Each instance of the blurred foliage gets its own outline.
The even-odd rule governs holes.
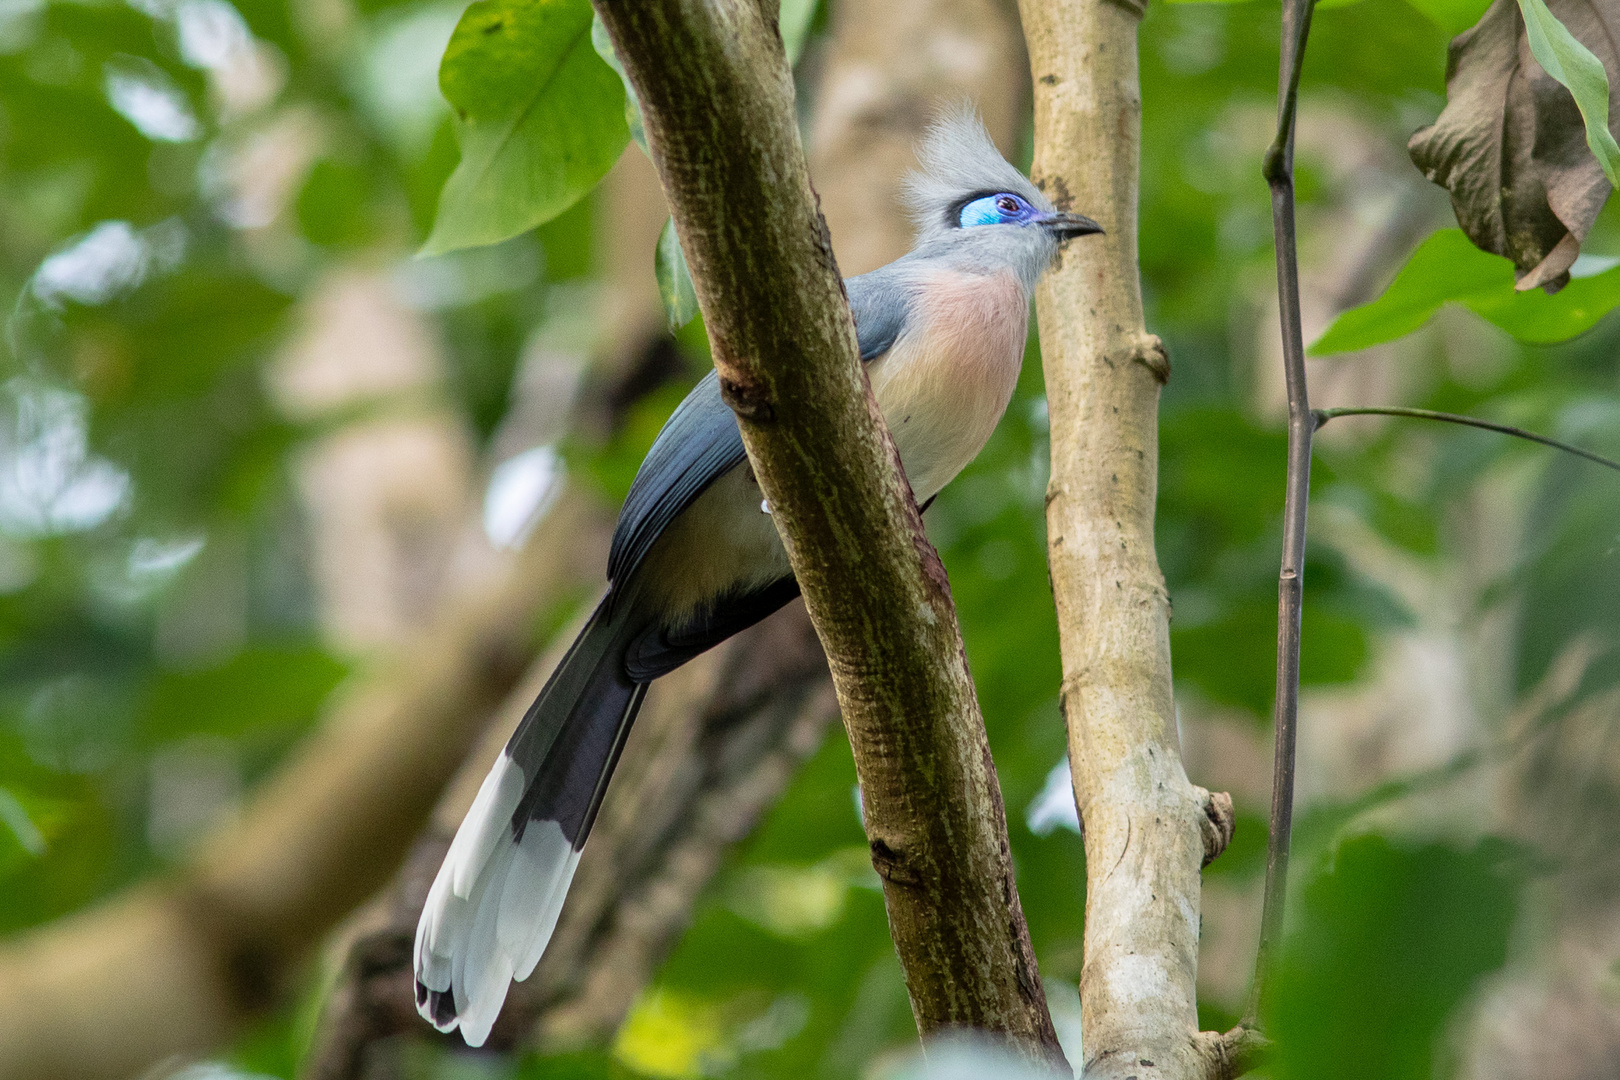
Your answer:
[[[1523,853],[1500,841],[1488,840],[1465,852],[1437,844],[1404,847],[1379,836],[1359,836],[1340,845],[1330,861],[1306,886],[1288,951],[1279,972],[1268,1029],[1275,1033],[1280,1050],[1272,1076],[1316,1080],[1426,1080],[1435,1075],[1440,1033],[1451,1009],[1469,993],[1478,977],[1503,965],[1526,869]]]
[[[462,421],[484,454],[509,407],[524,346],[595,272],[594,238],[605,211],[592,197],[505,243],[416,260],[458,159],[457,121],[439,94],[440,58],[464,14],[459,3],[178,0],[37,0],[0,8],[0,286],[7,298],[0,413],[0,930],[20,930],[85,906],[184,854],[163,786],[204,766],[242,786],[274,767],[358,660],[336,653],[319,626],[305,508],[294,481],[301,453],[349,418],[310,421],[284,413],[269,390],[273,362],[335,269],[382,271],[444,350],[445,376],[423,393]],[[1268,196],[1258,171],[1276,94],[1276,12],[1270,5],[1150,5],[1142,28],[1144,281],[1149,320],[1176,364],[1162,407],[1159,553],[1173,604],[1177,690],[1186,708],[1247,718],[1261,731],[1270,702],[1285,437],[1264,370],[1272,275]],[[879,1075],[915,1035],[855,808],[853,762],[836,731],[704,898],[690,930],[611,1048],[523,1062],[522,1077]],[[1428,1076],[1436,1039],[1479,973],[1500,966],[1524,871],[1497,841],[1465,847],[1365,833],[1340,842],[1337,818],[1302,837],[1300,907],[1285,997],[1275,1017],[1290,1075]],[[1511,691],[1532,687],[1579,634],[1601,645],[1584,694],[1620,681],[1620,505],[1612,476],[1487,434],[1388,422],[1323,442],[1313,475],[1317,515],[1347,514],[1393,552],[1439,575],[1477,540],[1462,513],[1483,485],[1516,476],[1524,523],[1500,522],[1509,557],[1460,618],[1513,610]],[[1057,639],[1043,543],[1048,437],[1038,349],[1033,343],[1015,399],[989,446],[928,514],[949,569],[1005,795],[1020,890],[1044,977],[1078,977],[1084,898],[1083,846],[1073,830],[1032,831],[1025,816],[1064,754]],[[1615,320],[1557,347],[1524,346],[1465,312],[1444,312],[1399,344],[1402,403],[1508,419],[1614,455],[1620,449]],[[1441,110],[1447,36],[1478,15],[1477,2],[1367,0],[1317,11],[1303,86],[1306,129],[1325,115],[1404,164],[1404,139]],[[1316,533],[1306,574],[1304,679],[1341,688],[1367,678],[1384,638],[1419,619]],[[702,365],[634,405],[611,442],[576,433],[563,447],[572,470],[619,498],[658,427]],[[240,1069],[290,1077],[320,1002],[317,977],[301,1001],[287,1003],[232,1052]],[[1300,144],[1301,235],[1331,249],[1354,184],[1307,138]],[[1240,805],[1238,839],[1210,874],[1238,883],[1260,874],[1264,806]],[[628,138],[611,76],[600,126]],[[704,354],[701,319],[678,336],[685,356]],[[568,181],[575,196],[607,165],[608,154]],[[1601,224],[1589,249],[1620,256]],[[423,1050],[421,1075],[454,1070]],[[587,43],[569,54],[608,72]],[[1061,1027],[1077,1008],[1053,990]]]

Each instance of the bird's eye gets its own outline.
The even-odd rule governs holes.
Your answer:
[[[963,205],[959,213],[958,224],[964,228],[987,225],[1019,224],[1030,209],[1024,201],[1008,193],[984,195]]]

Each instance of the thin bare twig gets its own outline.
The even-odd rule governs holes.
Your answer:
[[[1416,408],[1387,406],[1368,406],[1364,407],[1345,407],[1311,410],[1318,429],[1332,419],[1346,416],[1379,415],[1423,419],[1473,427],[1516,437],[1554,448],[1620,472],[1620,463],[1567,443],[1513,426],[1462,415]]]
[[[1257,1025],[1265,986],[1282,934],[1291,829],[1298,702],[1302,594],[1312,437],[1317,423],[1309,407],[1301,319],[1294,204],[1293,155],[1300,74],[1314,0],[1283,0],[1277,137],[1267,152],[1264,169],[1272,199],[1281,328],[1289,413],[1288,466],[1284,520],[1284,541],[1279,583],[1278,648],[1274,717],[1275,739],[1274,776],[1261,934],[1245,1025]]]

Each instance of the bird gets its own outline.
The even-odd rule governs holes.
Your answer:
[[[482,785],[456,834],[427,896],[414,941],[417,1010],[440,1031],[456,1030],[474,1048],[485,1043],[511,985],[530,976],[553,933],[588,834],[649,683],[784,606],[800,593],[787,556],[746,457],[739,429],[712,370],[673,411],[644,459],[620,512],[608,555],[608,590],[522,720]],[[1022,365],[1032,291],[1067,239],[1102,232],[1095,220],[1059,209],[999,153],[971,106],[946,111],[925,131],[905,193],[917,229],[913,250],[890,264],[845,281],[862,361],[917,503],[923,508],[982,450],[1009,403]]]

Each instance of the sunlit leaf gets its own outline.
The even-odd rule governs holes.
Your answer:
[[[608,64],[621,80],[624,92],[624,116],[631,136],[643,152],[649,153],[639,100],[615,51],[610,37],[599,16],[593,14],[591,29],[592,46],[604,62]]]
[[[428,255],[505,240],[556,217],[590,191],[615,162],[629,140],[621,82],[596,53],[590,41],[592,11],[587,0],[481,0],[467,9],[447,46],[440,74],[441,90],[454,108],[462,159],[441,192],[437,217],[423,254]]]
[[[1567,340],[1591,328],[1599,319],[1620,304],[1620,266],[1588,278],[1577,279],[1553,296],[1538,290],[1525,292],[1514,289],[1512,263],[1507,259],[1478,250],[1458,229],[1438,230],[1418,248],[1382,295],[1369,303],[1342,313],[1309,349],[1314,356],[1362,349],[1399,338],[1421,327],[1447,302],[1460,303],[1524,342],[1546,344]]]
[[[644,124],[638,98],[622,64],[617,55],[605,25],[598,16],[593,15],[591,26],[591,43],[596,52],[621,79],[625,96],[624,107],[625,119],[632,138],[644,152],[648,151]],[[820,0],[782,0],[777,21],[789,65],[796,64],[809,35]]]
[[[778,18],[778,27],[789,64],[796,64],[807,40],[820,0],[781,0]]]

